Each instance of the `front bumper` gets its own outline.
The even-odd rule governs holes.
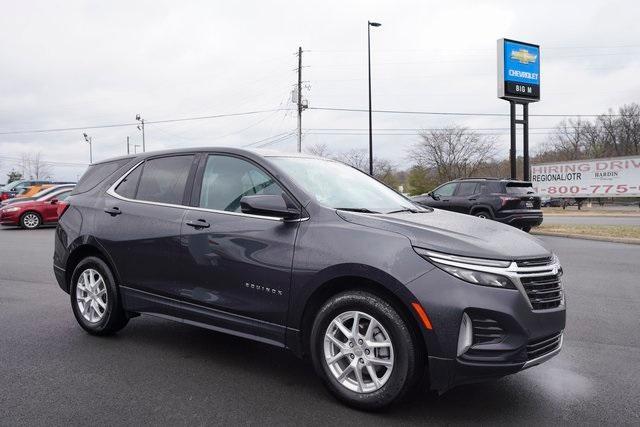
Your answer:
[[[12,226],[19,225],[19,221],[22,211],[17,211],[11,212],[1,211],[0,209],[0,225],[8,226]]]
[[[423,333],[429,357],[430,388],[443,392],[457,385],[505,376],[544,362],[559,353],[562,345],[562,335],[566,321],[566,313],[564,304],[552,309],[542,310],[533,310],[527,296],[519,290],[494,288],[470,284],[454,277],[437,268],[406,285],[420,302],[430,318],[433,328]],[[465,313],[470,316],[474,329],[474,344],[462,356],[457,356],[459,332],[462,318]],[[483,342],[475,342],[477,329],[480,333],[494,332],[498,328],[497,337]]]

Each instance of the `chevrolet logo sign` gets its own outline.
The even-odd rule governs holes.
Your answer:
[[[537,55],[532,54],[526,49],[522,48],[518,50],[512,50],[510,55],[512,60],[516,60],[522,64],[527,64],[535,62],[537,58]]]

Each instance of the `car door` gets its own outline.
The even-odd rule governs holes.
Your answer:
[[[56,222],[58,218],[57,211],[58,206],[58,202],[64,200],[70,195],[71,189],[67,189],[69,190],[55,192],[47,196],[43,203],[42,211],[43,221],[47,223]]]
[[[284,190],[273,177],[262,168],[245,158],[221,154],[209,154],[203,158],[196,179],[191,206],[182,222],[180,254],[178,260],[181,267],[179,290],[181,299],[196,305],[186,305],[185,318],[277,343],[284,342],[284,327],[288,306],[294,245],[299,222],[286,222],[276,217],[244,214],[240,210],[240,198],[247,195],[264,194],[281,195]]]
[[[474,181],[464,181],[459,183],[454,194],[450,199],[450,210],[462,213],[469,214],[473,205],[474,205],[477,200],[477,190],[478,184]]]
[[[442,209],[450,209],[450,202],[453,195],[458,184],[454,182],[450,182],[442,185],[431,192],[431,200],[425,203],[429,206]]]
[[[174,315],[167,301],[156,296],[176,297],[176,278],[181,266],[176,263],[175,258],[179,244],[182,219],[185,213],[185,199],[188,195],[188,182],[195,172],[195,154],[184,154],[150,158],[139,164],[117,181],[98,202],[96,213],[96,238],[112,259],[121,280],[128,309],[134,311],[138,309]]]

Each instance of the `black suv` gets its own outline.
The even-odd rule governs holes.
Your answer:
[[[528,232],[534,226],[540,225],[543,220],[543,215],[540,209],[541,203],[540,198],[534,193],[531,182],[490,178],[470,178],[455,180],[444,184],[429,193],[413,197],[412,200],[418,204],[476,216],[482,218],[487,218],[517,227]]]
[[[527,234],[506,225],[419,206],[364,173],[336,161],[300,155],[266,154],[231,148],[196,149],[139,154],[92,165],[75,188],[60,219],[55,238],[54,271],[60,287],[70,295],[71,309],[81,327],[91,334],[104,335],[118,331],[143,312],[289,349],[302,357],[308,356],[330,391],[346,403],[364,409],[381,408],[399,399],[425,377],[433,390],[443,391],[462,383],[506,375],[542,363],[560,351],[566,321],[561,267],[556,256]]]

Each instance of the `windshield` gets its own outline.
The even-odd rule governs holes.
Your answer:
[[[1,191],[10,191],[19,184],[22,182],[20,181],[13,181],[13,182],[6,184],[4,187],[0,188]]]
[[[407,199],[359,170],[335,161],[312,158],[282,157],[271,157],[270,159],[296,181],[297,184],[316,199],[318,203],[331,208],[377,213],[386,213],[405,210],[415,210],[419,208]]]

